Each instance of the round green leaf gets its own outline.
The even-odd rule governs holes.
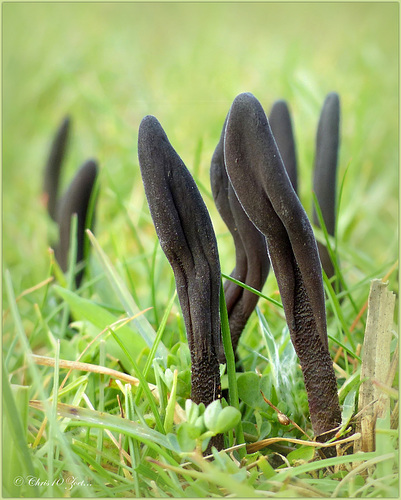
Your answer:
[[[239,410],[233,407],[228,406],[221,411],[217,418],[217,424],[214,430],[218,433],[222,433],[226,432],[236,426],[239,422],[241,418],[241,414]]]

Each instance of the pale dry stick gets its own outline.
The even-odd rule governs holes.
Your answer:
[[[355,329],[359,321],[366,310],[368,305],[368,300],[366,300],[366,301],[355,318],[349,329],[350,334]],[[398,265],[398,259],[391,267],[390,269],[382,279],[383,284],[384,282],[385,284],[393,272],[397,269]],[[341,355],[344,349],[340,346],[334,358],[334,362],[337,362]],[[347,338],[343,339],[347,341]],[[359,355],[358,351],[356,354]]]
[[[69,369],[70,371],[75,370],[96,373],[112,377],[113,378],[130,384],[136,387],[140,385],[139,379],[127,374],[119,372],[115,370],[97,365],[75,361],[61,360],[59,362],[59,367]],[[31,355],[31,359],[37,364],[45,366],[55,366],[55,359],[48,357],[35,355]],[[175,411],[175,423],[180,423],[185,420],[185,412],[176,402]],[[160,398],[157,386],[150,383],[148,383],[149,388],[156,399]]]
[[[392,386],[397,370],[399,366],[399,345],[398,341],[396,346],[387,376],[384,382],[380,381],[381,380],[372,379],[372,383],[381,393],[377,402],[375,406],[374,418],[375,422],[378,417],[383,417],[387,406],[388,408],[389,395],[393,395],[393,397],[398,397],[398,391],[392,388]],[[388,393],[387,395],[386,390]]]
[[[357,424],[357,429],[362,435],[360,442],[357,442],[355,448],[366,452],[375,450],[375,428],[376,418],[384,415],[389,406],[388,399],[385,404],[379,404],[380,390],[371,383],[373,379],[385,383],[388,377],[388,367],[390,363],[390,343],[393,335],[392,329],[395,301],[395,294],[389,291],[386,284],[381,280],[372,280],[369,298],[367,321],[364,340],[361,373],[361,380],[367,379],[361,384],[359,394],[358,409],[364,408],[373,401],[377,401],[362,417]]]

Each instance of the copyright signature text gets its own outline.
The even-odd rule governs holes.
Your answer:
[[[49,479],[42,479],[38,477],[31,475],[25,476],[16,476],[13,481],[15,486],[24,486],[41,487],[60,486],[64,486],[66,490],[71,490],[76,487],[83,486],[91,486],[91,484],[85,480],[81,480],[73,476],[61,477],[56,478],[50,481]]]

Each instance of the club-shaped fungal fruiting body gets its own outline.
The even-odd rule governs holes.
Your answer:
[[[59,232],[59,241],[55,249],[55,256],[63,272],[67,272],[71,237],[71,220],[75,213],[77,217],[77,231],[76,240],[77,244],[76,255],[76,264],[80,264],[84,258],[84,250],[85,232],[89,207],[98,172],[97,162],[91,159],[85,162],[76,174],[62,198],[58,197],[61,170],[71,126],[70,118],[66,117],[62,122],[56,133],[52,143],[44,174],[43,198],[47,207],[50,217],[57,223]],[[80,269],[75,276],[75,284],[78,289],[85,269]],[[92,223],[87,226],[93,225],[93,217]]]
[[[341,413],[338,400],[336,380],[328,348],[324,295],[321,268],[316,242],[309,220],[292,186],[282,161],[267,118],[260,103],[252,94],[244,93],[236,97],[230,110],[225,131],[224,154],[228,176],[239,200],[248,216],[259,230],[265,235],[270,259],[277,280],[291,339],[300,362],[305,381],[313,430],[318,439],[326,440],[331,434],[326,434],[341,423]]]
[[[90,224],[87,225],[87,218],[88,210],[98,171],[96,160],[88,160],[83,164],[74,177],[65,193],[57,205],[56,216],[56,221],[59,227],[59,242],[55,250],[55,255],[61,269],[65,272],[68,268],[68,257],[70,249],[71,233],[71,218],[75,213],[77,216],[77,235],[76,264],[82,263],[84,256],[85,231]],[[76,273],[75,280],[77,289],[81,282],[85,270],[81,269]]]
[[[142,178],[150,211],[161,247],[173,269],[177,291],[184,319],[191,356],[191,399],[196,403],[208,404],[221,397],[221,393],[218,352],[221,341],[220,331],[219,299],[221,275],[216,239],[210,218],[206,206],[190,173],[170,143],[165,132],[156,118],[152,116],[146,116],[140,124],[138,140],[138,155]],[[210,443],[219,448],[222,448],[222,436],[216,436]]]
[[[292,122],[288,106],[285,100],[278,100],[274,102],[269,115],[269,123],[279,151],[288,175],[294,190],[297,194],[298,190],[298,183],[297,162],[295,141],[293,131]]]
[[[60,125],[53,139],[44,173],[43,198],[49,214],[52,219],[56,221],[56,210],[58,198],[59,183],[62,164],[64,159],[71,128],[71,122],[70,117],[66,116]]]
[[[336,178],[338,158],[340,119],[340,104],[339,97],[337,93],[332,92],[326,96],[321,113],[318,126],[316,140],[316,148],[313,183],[313,187],[322,215],[325,226],[329,235],[334,236],[335,228],[336,188]],[[326,246],[318,242],[318,247],[322,266],[328,278],[331,278],[335,273],[333,264]],[[313,221],[319,227],[319,221],[315,207],[313,213]]]
[[[269,272],[270,265],[267,253],[265,238],[249,219],[238,200],[227,176],[224,160],[224,142],[226,118],[220,138],[213,155],[211,163],[211,185],[215,204],[222,218],[226,224],[234,240],[236,260],[235,267],[231,274],[232,277],[261,292]],[[273,104],[270,114],[271,127],[279,150],[294,190],[297,191],[297,167],[296,150],[291,118],[287,103],[283,100],[278,100]],[[257,295],[248,291],[228,280],[224,284],[233,349],[237,347],[240,336],[251,314],[256,306],[258,299]],[[224,362],[225,358],[222,348],[220,354],[220,362]]]
[[[228,178],[224,162],[224,138],[226,121],[225,121],[219,142],[212,157],[210,174],[212,191],[216,206],[221,216],[228,228],[233,238],[235,247],[235,267],[231,274],[232,277],[257,290],[261,291],[268,275],[270,266],[266,246],[265,238],[249,219],[238,200]],[[238,344],[239,338],[246,324],[258,301],[258,296],[231,281],[227,280],[224,287],[232,343],[234,351]],[[221,346],[219,358],[221,363],[226,362],[223,348]]]

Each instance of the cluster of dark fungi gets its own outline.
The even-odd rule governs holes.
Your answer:
[[[316,242],[311,224],[297,194],[298,185],[296,149],[290,113],[286,101],[276,101],[268,118],[258,100],[251,93],[242,93],[235,98],[225,120],[220,139],[212,157],[210,174],[212,191],[216,206],[232,236],[235,249],[235,267],[230,276],[250,287],[261,292],[271,267],[276,278],[292,343],[299,359],[305,382],[313,431],[317,440],[327,441],[341,422],[336,380],[328,345],[322,267],[329,278],[334,276],[334,267],[325,245]],[[146,116],[140,124],[138,138],[138,157],[147,201],[161,247],[173,270],[191,355],[191,398],[194,402],[208,404],[221,397],[219,364],[226,361],[221,336],[219,300],[221,279],[220,263],[216,239],[209,213],[193,178],[172,145],[158,120],[152,116]],[[69,127],[68,118],[62,124],[54,140],[45,175],[45,191],[49,213],[61,229],[56,255],[62,269],[66,271],[71,229],[71,215],[77,213],[77,263],[83,260],[84,229],[88,223],[87,212],[97,173],[96,161],[90,160],[82,166],[61,201],[57,199],[59,174]],[[321,217],[314,210],[313,219],[317,227],[322,218],[329,235],[334,235],[335,223],[336,171],[339,143],[340,105],[338,95],[333,92],[327,96],[322,109],[317,132],[313,187]],[[227,279],[224,288],[233,348],[237,348],[240,336],[258,301],[258,295]],[[218,448],[223,447],[223,441],[218,435],[212,442]],[[78,285],[82,277],[82,270],[76,277]],[[335,453],[335,449],[327,448],[329,454]]]

